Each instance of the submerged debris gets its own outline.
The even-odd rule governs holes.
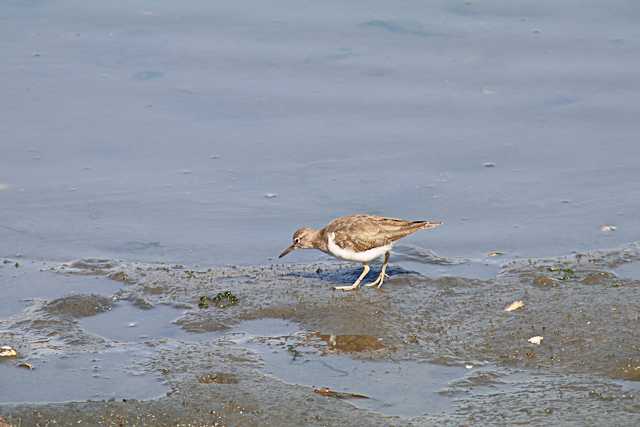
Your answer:
[[[198,382],[205,384],[236,384],[239,382],[236,375],[231,373],[215,372],[217,373],[212,373],[204,375],[198,377]]]
[[[288,345],[287,348],[287,352],[292,355],[292,361],[295,361],[300,355],[301,357],[301,352],[297,350],[295,346],[293,345]]]
[[[605,284],[612,281],[616,279],[615,275],[611,273],[603,271],[598,271],[589,274],[584,277],[580,282],[586,285],[596,285]]]
[[[209,298],[206,296],[201,296],[199,300],[198,307],[202,309],[205,309],[209,307]]]
[[[570,279],[574,277],[576,275],[576,271],[571,268],[554,267],[550,267],[547,269],[551,272],[555,272],[561,274],[559,278],[559,280],[565,281]]]
[[[514,311],[524,307],[524,303],[522,300],[518,300],[516,301],[515,301],[505,308],[505,311],[508,312]]]
[[[369,397],[365,395],[356,393],[344,392],[338,392],[331,389],[327,387],[323,387],[319,388],[315,388],[313,393],[319,394],[326,397],[331,397],[339,399],[354,399],[352,398],[361,399],[369,399]]]
[[[57,267],[51,269],[61,273],[67,273],[85,275],[97,275],[108,274],[115,266],[114,262],[108,259],[94,258],[86,258],[65,263]]]
[[[527,340],[528,342],[533,344],[540,345],[542,341],[545,338],[542,336],[535,336],[533,337],[532,337]]]
[[[26,369],[33,370],[34,369],[32,364],[27,362],[22,362],[16,365],[16,366],[20,368],[24,368]]]
[[[614,370],[611,374],[612,378],[616,378],[631,381],[640,381],[640,364],[628,362],[622,366]]]
[[[330,349],[342,352],[347,352],[351,353],[353,352],[374,351],[386,348],[382,340],[383,339],[368,335],[329,335],[317,334],[318,338],[327,343]]]
[[[17,352],[13,347],[9,346],[0,346],[0,357],[17,357]]]
[[[555,279],[552,278],[548,276],[539,276],[534,279],[534,284],[538,286],[551,286],[555,284]]]
[[[215,297],[211,298],[205,295],[200,297],[198,305],[200,309],[204,309],[208,308],[210,304],[214,305],[219,308],[224,308],[238,304],[239,301],[237,297],[229,291],[223,291],[225,292],[218,293]]]
[[[130,283],[130,279],[127,273],[126,273],[122,271],[112,273],[107,276],[112,280],[125,283]]]
[[[134,297],[132,301],[131,301],[133,305],[140,309],[147,310],[151,309],[155,306],[150,302],[142,297]]]

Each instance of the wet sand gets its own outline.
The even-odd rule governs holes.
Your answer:
[[[80,293],[49,301],[34,302],[29,308],[0,322],[0,340],[18,349],[19,359],[0,361],[0,369],[15,389],[2,388],[0,415],[16,425],[44,425],[80,423],[114,425],[338,425],[346,422],[356,425],[580,424],[588,418],[595,424],[635,425],[640,419],[637,301],[640,278],[619,277],[615,271],[640,262],[640,248],[634,245],[618,250],[587,253],[565,258],[532,259],[504,264],[494,279],[481,280],[456,277],[431,278],[397,268],[382,291],[368,290],[348,294],[331,291],[331,285],[350,282],[358,272],[353,266],[334,263],[193,269],[179,265],[161,265],[94,260],[63,264],[26,263],[19,268],[35,282],[54,274],[71,281],[82,278],[91,284],[94,275],[113,278],[119,289],[111,295]],[[200,298],[229,290],[238,298],[238,303],[224,308],[198,308]],[[365,395],[368,399],[339,399],[313,392],[323,386],[338,392]],[[510,313],[503,309],[515,300],[523,300],[525,307]],[[32,363],[34,370],[15,367],[20,360]],[[539,345],[527,342],[532,335],[545,337]],[[15,269],[11,259],[0,271]]]

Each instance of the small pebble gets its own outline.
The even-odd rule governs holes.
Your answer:
[[[487,168],[492,168],[496,166],[497,165],[493,162],[487,162],[483,163],[483,166]]]
[[[276,198],[278,195],[275,193],[266,193],[264,196],[265,198],[270,199]]]

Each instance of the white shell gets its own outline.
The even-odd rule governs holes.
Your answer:
[[[529,338],[528,341],[529,342],[533,344],[540,345],[544,337],[540,336],[536,336]]]
[[[505,311],[508,312],[514,311],[524,307],[524,302],[520,300],[516,300],[518,301],[515,301],[505,308]]]

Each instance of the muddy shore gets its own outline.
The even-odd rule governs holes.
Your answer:
[[[94,376],[106,378],[103,391],[113,387],[111,398],[74,397],[74,402],[44,403],[16,402],[0,406],[0,415],[13,425],[95,424],[108,425],[389,425],[561,424],[608,423],[634,426],[640,419],[640,371],[637,293],[640,283],[633,268],[640,260],[637,244],[617,250],[587,253],[569,257],[515,261],[504,264],[495,278],[483,280],[455,277],[429,278],[397,267],[381,292],[367,289],[352,293],[336,293],[330,286],[351,281],[358,272],[352,265],[329,263],[210,268],[88,260],[63,264],[7,261],[0,269],[4,274],[24,274],[34,281],[58,278],[87,280],[87,292],[27,302],[24,310],[0,321],[0,341],[18,350],[18,360],[0,362],[0,368],[17,382],[47,374],[50,361],[65,356],[80,372],[89,354]],[[227,291],[237,297],[237,305],[198,307],[199,299]],[[370,399],[342,399],[313,392],[322,386],[343,393],[359,393]],[[121,391],[116,385],[119,368],[143,381]],[[106,279],[118,286],[115,292],[89,292],[93,282]],[[523,300],[524,307],[509,313],[503,309],[515,300]],[[2,401],[21,395],[19,384],[16,391],[3,390]],[[140,387],[160,395],[132,398]],[[20,361],[32,363],[34,370],[13,366]],[[54,397],[56,384],[40,383]],[[538,346],[527,341],[532,336],[544,337]],[[402,394],[402,402],[394,398],[393,393]]]

